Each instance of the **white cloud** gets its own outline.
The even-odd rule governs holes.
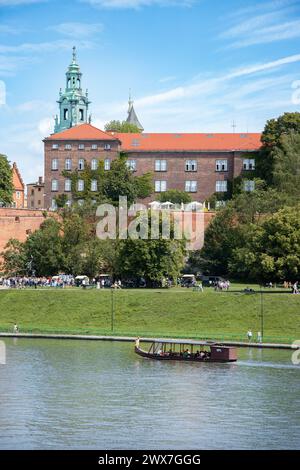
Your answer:
[[[227,40],[231,41],[227,47],[232,48],[239,48],[254,45],[271,43],[284,40],[293,39],[300,37],[299,2],[294,0],[282,0],[269,3],[261,3],[248,8],[237,11],[235,14],[228,17],[231,24],[224,32],[219,35],[223,42]]]
[[[159,6],[163,7],[174,6],[179,6],[184,7],[191,6],[198,0],[80,0],[85,3],[89,3],[92,6],[97,8],[120,9],[138,9],[142,7],[149,6]]]
[[[61,34],[70,37],[88,37],[97,33],[101,32],[103,29],[103,25],[100,23],[89,23],[71,22],[66,23],[62,23],[48,28]]]

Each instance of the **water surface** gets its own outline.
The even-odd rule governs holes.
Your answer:
[[[291,362],[291,351],[239,349],[239,362],[232,364],[209,364],[158,362],[141,358],[133,353],[133,345],[125,343],[59,340],[19,339],[5,339],[7,350],[7,365],[0,367],[0,449],[221,449],[300,449],[300,366],[294,366]]]

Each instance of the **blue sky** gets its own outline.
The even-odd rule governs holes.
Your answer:
[[[53,131],[53,117],[56,113],[59,88],[65,85],[65,71],[71,59],[73,45],[77,46],[79,64],[83,73],[83,87],[89,90],[94,125],[101,127],[110,119],[126,119],[128,89],[132,88],[136,111],[147,132],[232,132],[232,120],[236,122],[236,132],[252,132],[261,131],[267,119],[277,116],[285,111],[299,111],[300,67],[300,2],[291,0],[258,1],[238,0],[63,0],[0,0],[0,150],[19,165],[26,183],[36,180],[43,172],[43,150],[42,139]],[[3,97],[3,86],[7,91],[5,103]]]

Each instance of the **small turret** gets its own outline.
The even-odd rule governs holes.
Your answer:
[[[128,116],[126,120],[126,122],[136,126],[142,133],[144,130],[144,129],[139,120],[134,109],[134,105],[133,107],[134,102],[132,99],[131,95],[131,91],[129,94],[129,98],[128,105],[129,105],[128,110]]]

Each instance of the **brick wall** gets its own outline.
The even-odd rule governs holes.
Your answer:
[[[39,228],[41,224],[45,219],[43,216],[43,211],[22,209],[4,208],[0,208],[0,254],[9,240],[9,239],[14,238],[22,242],[25,241],[29,233],[33,232]]]

